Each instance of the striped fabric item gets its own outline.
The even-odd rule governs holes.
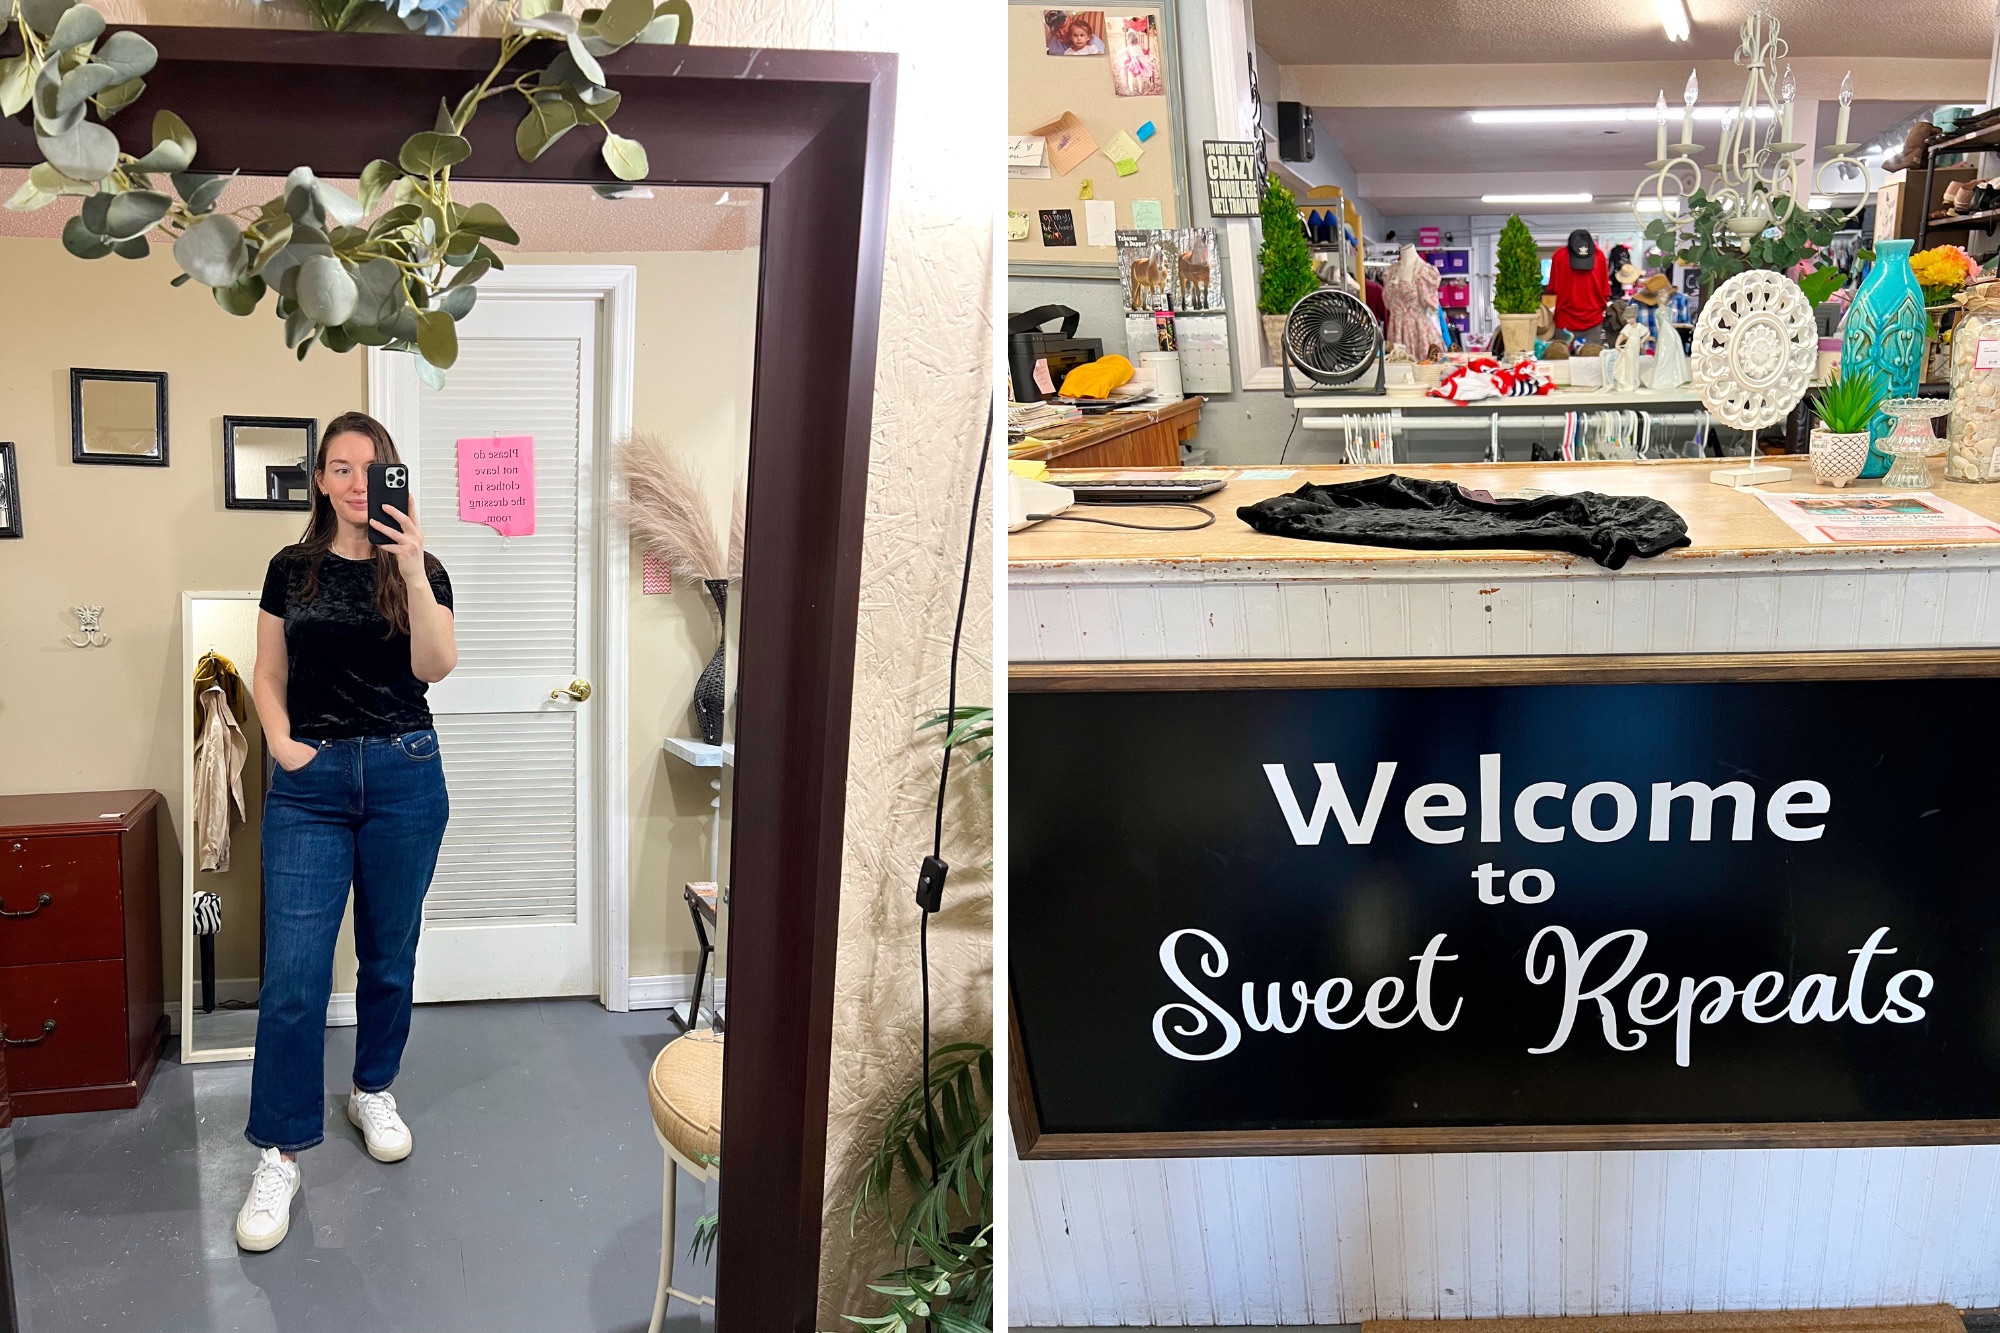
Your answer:
[[[211,936],[218,933],[221,925],[221,901],[219,895],[211,891],[197,891],[193,898],[193,909],[194,933],[199,936]]]
[[[1491,357],[1478,357],[1448,372],[1428,395],[1455,402],[1470,403],[1497,397],[1517,397],[1546,395],[1554,390],[1553,381],[1539,370],[1533,357],[1524,357],[1510,367]]]

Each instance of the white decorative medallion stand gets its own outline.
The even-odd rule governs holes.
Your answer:
[[[1783,420],[1804,396],[1816,364],[1817,333],[1811,305],[1796,283],[1776,272],[1750,269],[1726,281],[1703,306],[1694,331],[1690,361],[1693,383],[1711,415],[1721,424],[1751,432],[1751,453],[1748,465],[1717,469],[1709,474],[1710,481],[1739,489],[1786,480],[1792,475],[1789,468],[1757,463],[1755,431]]]

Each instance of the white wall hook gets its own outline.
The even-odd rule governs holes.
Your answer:
[[[109,635],[100,629],[100,620],[103,610],[102,606],[82,605],[69,608],[78,619],[81,639],[74,635],[65,635],[66,641],[77,648],[100,647],[109,643]]]

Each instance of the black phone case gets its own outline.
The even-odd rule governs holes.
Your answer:
[[[408,473],[406,465],[374,463],[367,468],[369,539],[373,546],[391,545],[392,538],[373,526],[373,521],[379,520],[393,529],[400,526],[396,519],[386,514],[383,506],[392,505],[406,514],[410,512],[409,505]]]

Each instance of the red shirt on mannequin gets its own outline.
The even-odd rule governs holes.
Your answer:
[[[1544,293],[1557,297],[1552,321],[1558,329],[1578,333],[1594,330],[1602,324],[1610,297],[1610,286],[1607,260],[1602,248],[1593,248],[1593,267],[1587,270],[1572,269],[1567,249],[1559,250],[1551,260],[1550,277]]]

